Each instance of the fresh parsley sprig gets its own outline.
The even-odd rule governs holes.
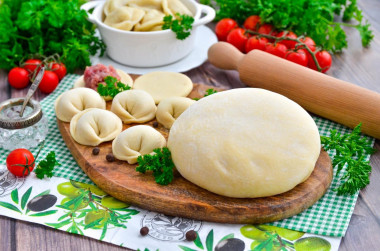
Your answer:
[[[185,14],[181,15],[178,13],[176,13],[177,20],[172,17],[174,16],[168,15],[163,18],[164,23],[162,27],[163,30],[167,29],[171,29],[175,34],[176,32],[176,38],[180,40],[184,40],[185,39],[191,34],[192,26],[194,19],[192,16],[186,15]]]
[[[211,89],[207,89],[205,94],[204,97],[210,96],[211,95],[217,93],[217,90],[210,88]]]
[[[97,90],[100,95],[104,97],[108,97],[109,96],[113,98],[119,93],[123,91],[131,89],[130,86],[127,85],[119,81],[114,77],[110,76],[108,76],[104,79],[104,83],[106,84],[102,84],[102,83],[98,85]]]
[[[55,166],[59,166],[61,165],[56,159],[55,152],[53,151],[51,151],[46,157],[45,159],[40,161],[36,169],[35,170],[36,177],[40,179],[43,179],[45,176],[51,178],[53,175],[53,171]]]
[[[29,55],[35,54],[47,56],[57,53],[61,56],[61,60],[65,63],[68,72],[72,72],[76,69],[82,69],[91,64],[90,59],[90,55],[94,55],[100,51],[100,55],[104,54],[106,45],[95,35],[95,26],[87,20],[87,16],[86,11],[79,9],[84,0],[31,0],[27,1],[19,0],[2,0],[0,3],[0,68],[8,70],[16,66]]]
[[[369,184],[369,176],[371,172],[371,168],[369,161],[365,161],[365,155],[374,153],[375,149],[371,145],[371,140],[361,136],[361,124],[357,125],[352,132],[353,133],[343,135],[335,130],[330,130],[330,137],[321,136],[321,142],[325,150],[335,151],[335,156],[332,162],[333,167],[337,167],[336,176],[340,173],[344,166],[347,165],[346,173],[341,178],[344,182],[337,190],[337,195],[352,195]]]
[[[172,182],[174,176],[173,174],[174,164],[172,160],[170,150],[166,147],[165,147],[160,149],[161,148],[154,149],[154,154],[148,154],[141,156],[139,156],[137,160],[139,165],[136,167],[136,171],[143,173],[147,171],[152,171],[155,178],[156,183],[163,185],[167,185]]]

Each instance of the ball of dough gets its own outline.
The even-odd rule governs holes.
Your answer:
[[[165,128],[170,129],[175,120],[191,105],[197,101],[194,100],[189,98],[181,97],[173,97],[162,100],[157,107],[156,116],[157,121],[165,127]]]
[[[138,89],[143,90],[149,93],[153,98],[157,105],[161,100],[171,97],[186,97],[192,91],[193,85],[191,79],[185,75],[180,73],[170,72],[153,72],[146,74],[139,77],[134,81],[133,89]]]
[[[70,133],[74,140],[80,144],[90,146],[96,146],[103,142],[110,141],[114,139],[122,130],[122,122],[118,116],[109,111],[96,108],[91,108],[83,111],[75,115],[72,119],[70,123]]]
[[[286,192],[307,179],[313,170],[320,153],[320,138],[317,126],[309,114],[300,106],[282,95],[262,89],[250,88],[242,88],[217,93],[202,99],[191,106],[174,122],[169,135],[168,146],[172,154],[173,162],[183,177],[203,188],[220,195],[239,198],[250,198],[270,196]]]
[[[95,108],[106,109],[106,104],[103,98],[95,91],[89,88],[77,88],[65,92],[58,97],[55,102],[55,108],[56,116],[62,121],[66,122],[70,122],[73,116],[82,111],[89,108]]]
[[[152,120],[155,116],[157,108],[153,99],[147,92],[140,90],[128,90],[120,93],[115,96],[112,102],[111,111],[121,118],[122,121],[127,124],[134,123],[143,123]]]
[[[128,161],[129,164],[136,164],[138,156],[152,153],[155,148],[161,148],[166,146],[166,141],[163,135],[156,130],[149,126],[143,125],[138,125],[129,128],[125,130],[116,137],[112,144],[112,148],[113,154],[117,159],[124,160]]]

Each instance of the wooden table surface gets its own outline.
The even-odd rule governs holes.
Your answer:
[[[368,19],[374,32],[375,37],[370,48],[362,48],[359,36],[355,29],[346,29],[348,38],[348,48],[342,54],[333,56],[333,65],[327,74],[364,87],[380,93],[380,72],[379,68],[380,62],[380,0],[361,0],[358,4],[363,11],[364,16]],[[86,237],[74,235],[35,224],[12,219],[0,215],[0,250],[4,251],[13,250],[23,251],[28,250],[79,250],[83,251],[90,250],[94,251],[99,250],[127,250],[127,249]],[[372,155],[371,159],[372,173],[370,178],[371,182],[369,186],[361,191],[346,234],[341,243],[340,250],[380,250],[380,240],[380,155],[380,151]],[[205,62],[204,64],[185,73],[196,83],[201,83],[228,88],[245,87],[240,81],[237,73],[232,71],[222,71]],[[17,90],[10,87],[7,82],[7,73],[0,69],[0,102],[12,97],[20,97],[25,95],[27,90]],[[34,99],[41,99],[46,96],[38,92],[34,95]],[[376,140],[375,148],[380,150],[380,141]]]

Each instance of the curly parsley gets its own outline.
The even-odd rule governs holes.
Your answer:
[[[352,195],[369,184],[369,176],[371,172],[371,168],[369,161],[365,161],[365,154],[371,154],[376,151],[372,147],[371,140],[361,136],[361,124],[359,124],[351,133],[342,135],[335,130],[330,130],[330,137],[321,136],[321,142],[325,150],[330,150],[335,151],[336,154],[332,162],[333,167],[337,167],[336,174],[337,176],[346,164],[347,166],[346,173],[341,178],[344,182],[337,190],[337,195]]]
[[[115,78],[111,76],[107,76],[104,80],[105,84],[102,84],[102,83],[98,85],[97,90],[100,95],[104,97],[108,97],[109,96],[113,98],[119,93],[123,91],[131,89],[130,87],[123,83],[119,81]]]
[[[60,55],[62,60],[65,64],[68,72],[72,72],[76,69],[84,69],[86,65],[91,65],[90,59],[90,55],[95,55],[100,49],[100,56],[105,52],[105,45],[99,38],[95,36],[95,26],[87,20],[87,13],[79,7],[86,1],[80,0],[31,0],[27,1],[19,0],[4,0],[0,2],[0,68],[10,69],[18,65],[22,60],[30,55],[41,55],[48,56],[56,53]]]
[[[173,174],[174,164],[172,160],[170,150],[166,147],[159,149],[161,148],[154,149],[154,155],[147,154],[143,156],[139,156],[137,160],[139,165],[136,167],[136,171],[143,173],[147,171],[152,171],[155,178],[156,183],[163,185],[167,185],[172,182],[174,176]]]
[[[42,179],[46,176],[45,175],[50,178],[53,176],[53,171],[55,166],[60,166],[60,163],[56,160],[54,151],[51,151],[46,157],[45,159],[40,161],[36,169],[35,168],[35,173],[37,177],[37,178]]]
[[[163,30],[167,29],[171,29],[175,34],[176,32],[176,38],[180,40],[184,40],[185,39],[191,34],[192,26],[194,19],[192,16],[186,15],[181,15],[177,12],[176,15],[177,19],[173,18],[173,16],[169,15],[164,17],[163,22],[164,20],[164,23],[162,27]]]

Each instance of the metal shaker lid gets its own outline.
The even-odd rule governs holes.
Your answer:
[[[19,114],[24,101],[24,98],[13,98],[0,103],[0,128],[9,129],[20,129],[28,127],[33,125],[37,123],[42,117],[43,113],[40,104],[36,100],[30,99],[27,105],[28,109],[21,118]]]

